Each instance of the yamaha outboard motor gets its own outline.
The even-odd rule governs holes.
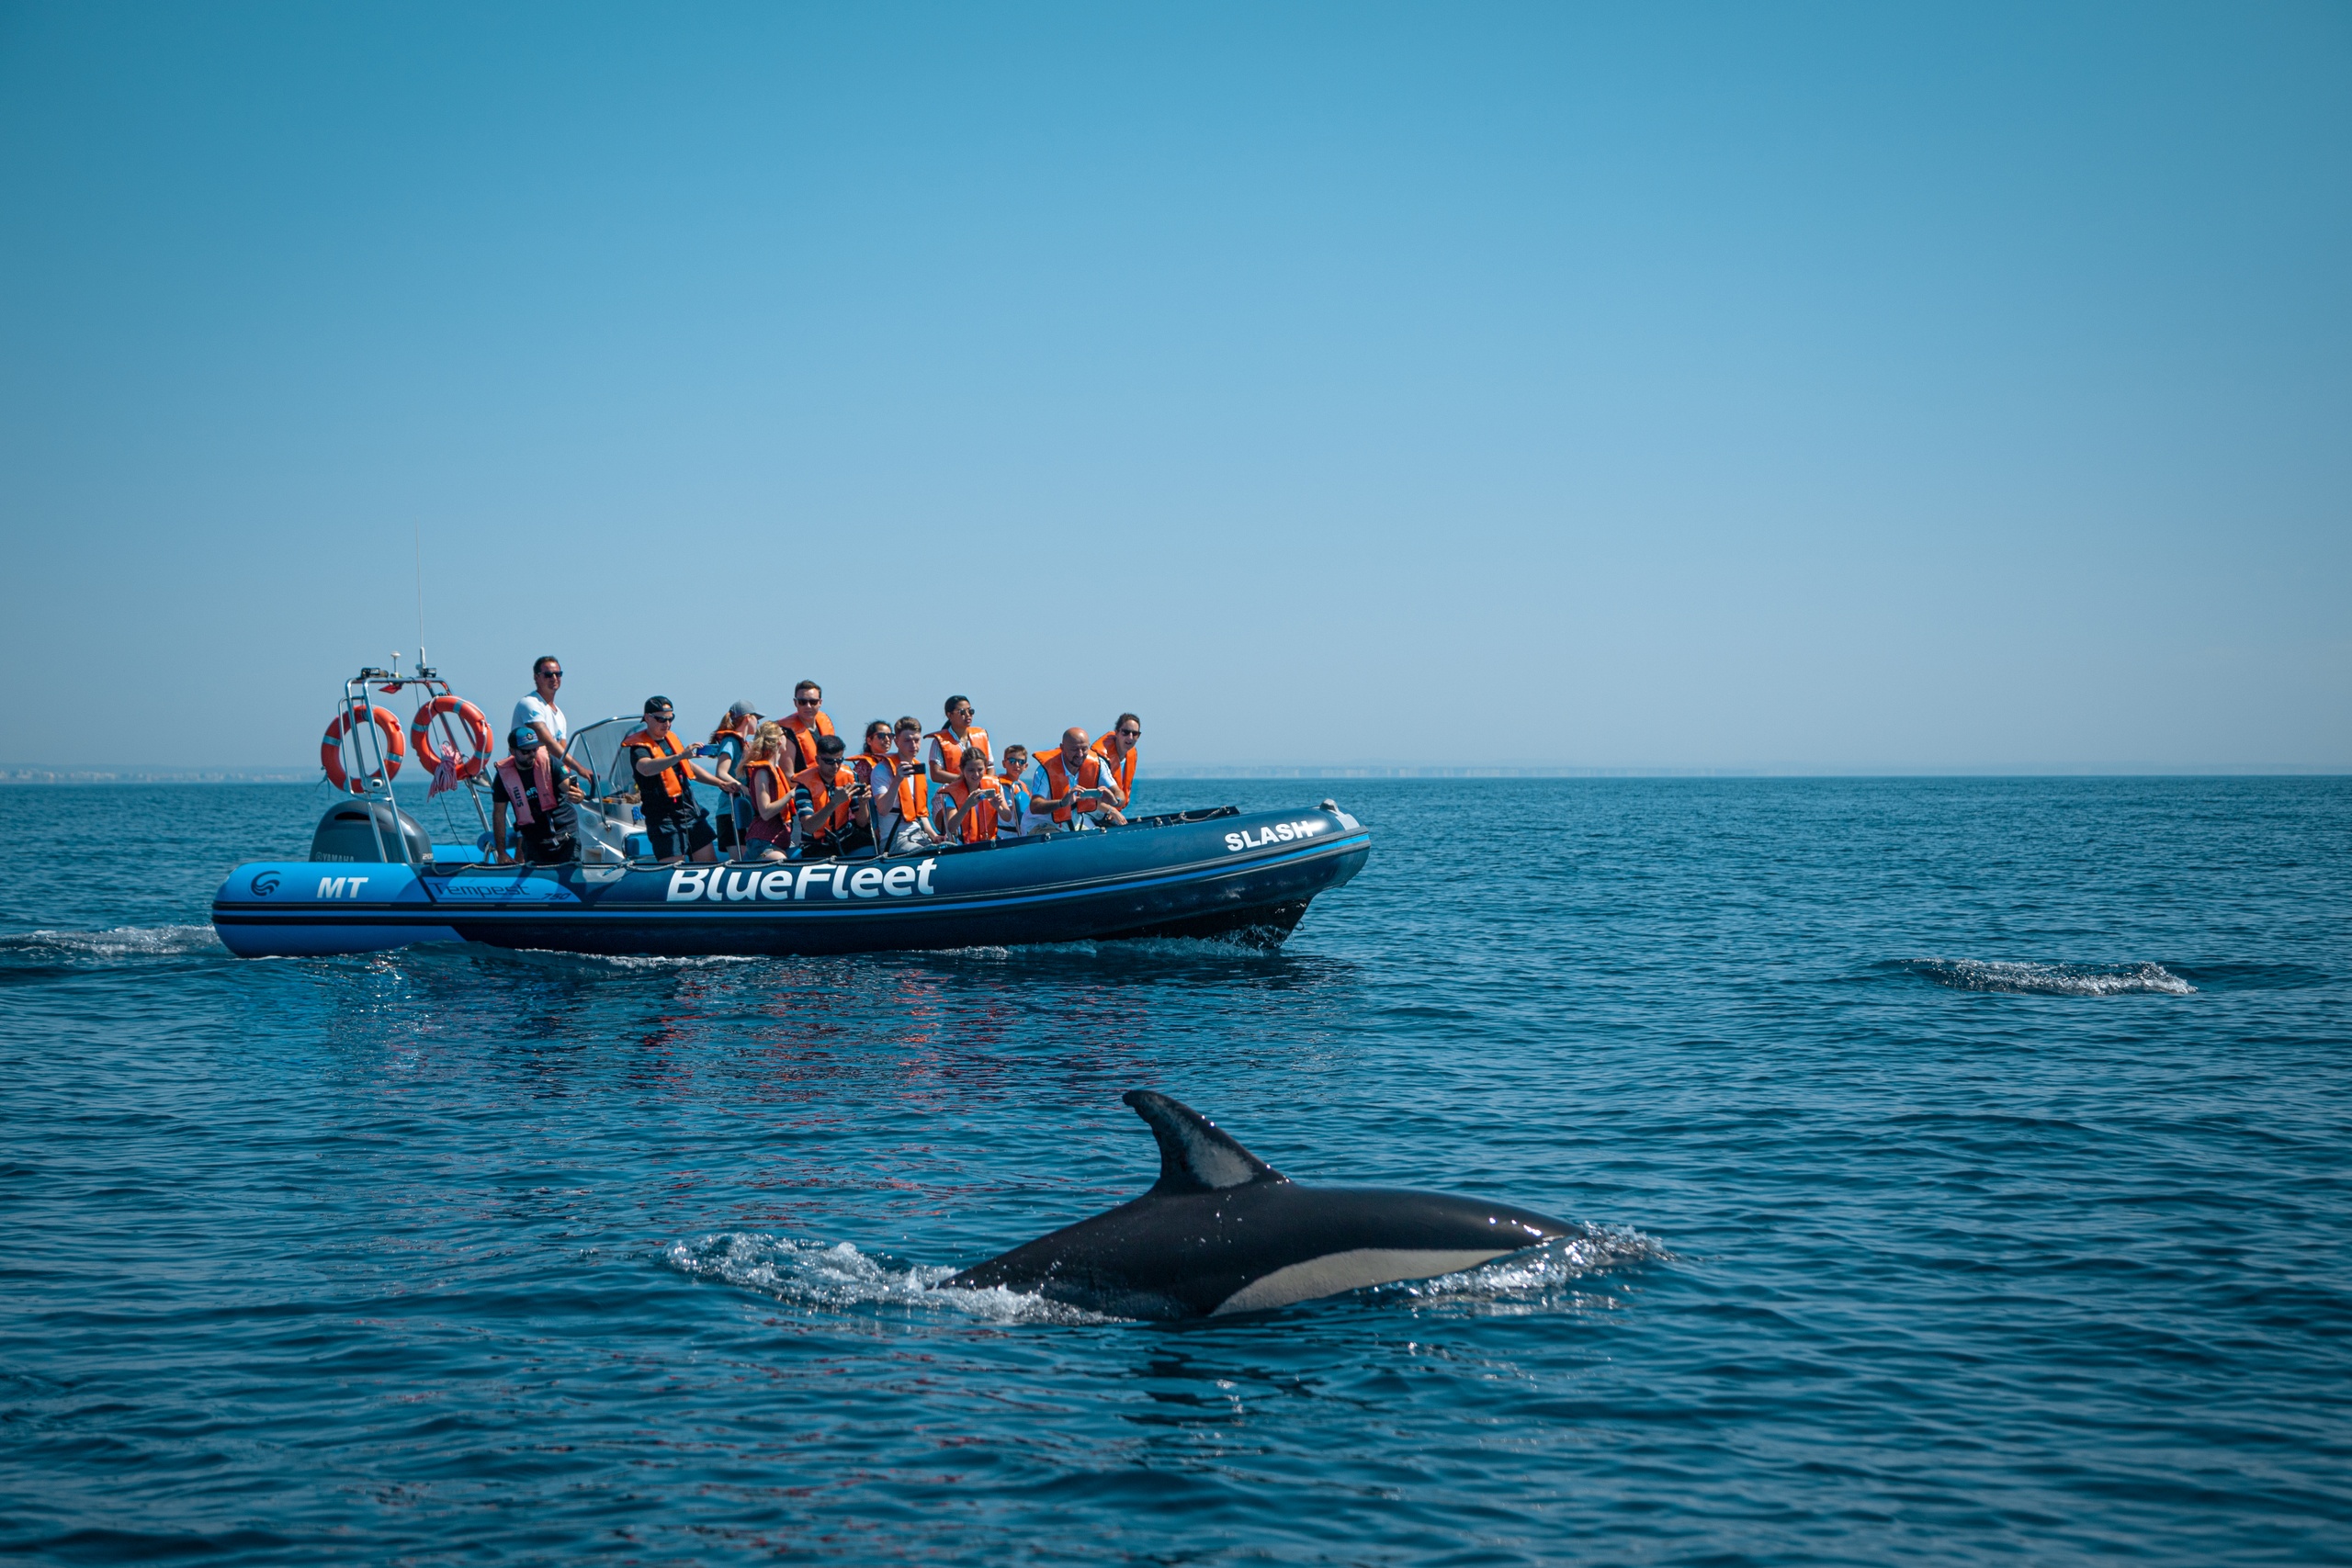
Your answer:
[[[431,862],[432,847],[428,835],[413,818],[385,802],[342,799],[331,806],[315,829],[309,861],[377,863],[385,859],[422,866]]]

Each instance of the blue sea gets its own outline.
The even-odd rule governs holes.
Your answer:
[[[1275,954],[1172,942],[799,961],[622,961],[435,949],[328,961],[235,961],[205,924],[209,892],[238,860],[301,852],[324,796],[298,785],[0,789],[0,1554],[74,1562],[2226,1563],[2352,1561],[2352,780],[2290,779],[1159,782],[1146,805],[1295,806],[1332,794],[1376,832],[1373,860]],[[1157,1172],[1152,1139],[1118,1096],[1144,1085],[1185,1100],[1294,1179],[1487,1194],[1589,1226],[1575,1242],[1445,1279],[1203,1324],[1144,1325],[939,1284],[956,1269],[1136,1194]]]

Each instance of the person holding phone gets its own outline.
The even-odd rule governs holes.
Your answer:
[[[1083,728],[1073,727],[1065,732],[1059,748],[1040,759],[1046,776],[1041,796],[1032,802],[1031,811],[1066,829],[1124,825],[1125,795],[1110,773],[1103,757],[1088,750],[1088,738]]]
[[[990,773],[989,761],[982,750],[975,747],[963,750],[957,779],[941,792],[933,808],[933,820],[940,836],[953,842],[979,843],[995,840],[1004,802],[1003,793],[997,779]]]
[[[697,781],[709,784],[732,795],[741,785],[722,781],[702,766],[673,732],[674,706],[666,696],[655,695],[644,704],[642,728],[624,739],[640,796],[640,812],[654,857],[664,863],[690,858],[700,863],[715,862],[716,833],[706,812],[695,799],[691,785]]]

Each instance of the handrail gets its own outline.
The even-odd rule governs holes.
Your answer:
[[[344,682],[343,711],[347,721],[346,733],[337,744],[349,743],[354,759],[364,765],[356,773],[380,862],[391,863],[381,818],[375,809],[379,786],[390,816],[395,838],[403,849],[398,863],[411,863],[396,790],[382,737],[374,724],[369,685],[379,682],[384,694],[393,694],[407,685],[422,688],[429,700],[456,694],[449,682],[423,662],[422,656],[414,672],[403,677],[395,664],[391,671],[368,665]],[[461,780],[485,835],[490,831],[489,817],[481,800],[481,778]],[[443,743],[457,756],[458,730],[451,714],[435,715]],[[364,766],[371,751],[374,766]]]

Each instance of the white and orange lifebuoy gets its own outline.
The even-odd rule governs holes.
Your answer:
[[[355,786],[345,767],[342,753],[347,739],[356,727],[355,710],[347,709],[328,726],[322,741],[321,763],[330,783],[340,791],[354,794],[366,794],[366,780]],[[407,747],[397,717],[382,706],[371,706],[366,711],[379,730],[386,783],[400,771]],[[353,742],[355,758],[358,755],[356,742]]]
[[[435,718],[454,715],[462,725],[472,746],[471,754],[458,761],[454,776],[462,782],[481,775],[490,763],[493,744],[490,726],[483,713],[471,703],[453,695],[442,695],[418,708],[410,733],[422,766],[437,774],[443,761],[432,740],[431,728]]]

